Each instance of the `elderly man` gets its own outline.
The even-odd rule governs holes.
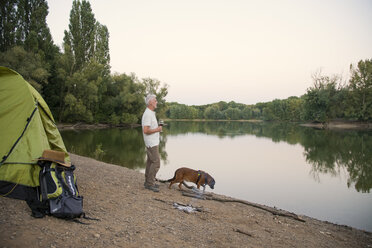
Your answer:
[[[154,110],[156,109],[157,103],[156,96],[150,94],[145,99],[147,107],[142,117],[142,125],[144,140],[147,151],[147,163],[145,173],[145,181],[144,185],[146,189],[151,190],[154,192],[159,192],[159,186],[155,184],[155,178],[158,171],[160,167],[159,144],[159,134],[162,130],[162,126],[158,126],[158,124]]]

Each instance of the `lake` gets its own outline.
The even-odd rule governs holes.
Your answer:
[[[172,121],[162,130],[160,147],[161,167],[156,178],[167,179],[172,178],[176,169],[180,167],[188,167],[198,170],[204,170],[214,177],[216,184],[213,192],[277,208],[343,225],[347,225],[372,232],[372,148],[372,130],[322,130],[285,123],[214,122],[180,122]],[[70,152],[144,172],[146,157],[141,127],[132,129],[68,130],[61,132],[65,145]],[[208,186],[206,191],[212,191]]]

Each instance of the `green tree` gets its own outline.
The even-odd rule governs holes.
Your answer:
[[[199,110],[193,106],[191,106],[190,108],[189,106],[190,118],[193,119],[198,119],[200,114],[199,115]]]
[[[64,100],[66,105],[63,115],[63,119],[69,122],[77,122],[81,121],[90,123],[93,122],[93,117],[91,109],[91,105],[94,100],[96,100],[96,88],[87,79],[83,73],[79,72],[75,72],[71,77],[68,77],[66,81],[67,93]]]
[[[14,7],[16,10],[15,17],[15,21],[14,26],[16,27],[11,28],[14,32],[15,44],[23,47],[26,51],[38,53],[42,54],[49,63],[53,59],[57,51],[58,53],[58,48],[54,44],[48,27],[46,22],[46,18],[48,14],[48,6],[46,0],[17,0],[13,1]],[[10,14],[12,16],[12,9]],[[10,39],[13,39],[12,35]]]
[[[208,107],[207,107],[204,112],[204,118],[207,119],[212,119],[214,120],[223,119],[224,117],[223,113],[220,111],[217,105],[212,105]]]
[[[302,98],[297,97],[293,96],[288,98],[287,101],[288,106],[287,111],[288,120],[293,121],[299,121],[303,120],[302,107],[303,109],[303,102]]]
[[[104,65],[98,63],[93,60],[86,64],[83,70],[73,73],[69,70],[71,63],[69,56],[66,54],[60,57],[60,63],[61,67],[58,71],[59,80],[62,91],[59,96],[59,99],[63,100],[60,110],[62,115],[60,119],[71,121],[97,122],[106,120],[105,116],[102,116],[101,102],[103,101],[106,91],[111,79],[110,76],[105,73],[106,69]],[[86,113],[81,114],[82,109]],[[79,106],[72,106],[76,104]]]
[[[41,91],[43,86],[47,84],[48,82],[49,73],[46,68],[45,62],[40,54],[36,54],[32,52],[28,52],[23,49],[23,47],[16,46],[0,54],[0,64],[7,67],[11,68],[21,74],[33,87],[39,91]]]
[[[308,89],[304,97],[304,116],[306,120],[309,120],[321,122],[326,122],[338,116],[335,110],[338,103],[337,100],[337,95],[338,91],[337,86],[340,85],[341,79],[339,76],[335,76],[331,77],[327,76],[323,76],[319,74],[313,74],[314,86]]]
[[[358,62],[357,66],[350,65],[351,77],[349,85],[351,91],[351,97],[350,102],[351,100],[350,108],[351,106],[352,115],[359,120],[364,121],[372,119],[372,59],[370,60],[362,60]]]
[[[77,71],[83,68],[86,63],[93,57],[95,45],[96,27],[96,21],[89,2],[83,0],[82,2],[74,0],[70,14],[69,31],[65,32],[65,36],[64,41],[71,45],[71,49],[74,55],[75,67],[74,69]]]
[[[230,120],[237,120],[241,119],[241,110],[239,108],[235,107],[230,107],[224,111],[224,113],[225,119]]]
[[[192,106],[188,106],[184,104],[171,104],[173,105],[169,106],[169,114],[170,118],[175,119],[194,119],[198,118],[199,114],[199,113],[198,109]]]
[[[175,105],[171,105],[169,108],[170,117],[173,119],[186,119],[187,114],[186,111],[187,107],[186,105],[178,104],[173,104]]]
[[[287,114],[288,115],[287,111],[288,105],[287,107],[287,102],[284,100],[282,100],[276,99],[271,102],[268,102],[264,108],[263,111],[263,116],[264,120],[275,121],[281,121],[288,120]]]
[[[274,103],[272,102],[268,102],[265,107],[264,106],[262,113],[263,111],[262,115],[264,120],[269,121],[277,120],[276,115],[275,117],[274,107]]]
[[[253,118],[253,111],[251,106],[247,105],[248,106],[245,106],[241,112],[242,118],[243,119],[248,120]]]
[[[48,14],[48,6],[46,0],[17,0],[13,1],[1,1],[0,6],[1,10],[0,45],[0,50],[4,53],[0,54],[2,65],[7,66],[17,71],[36,88],[39,92],[43,93],[43,87],[47,85],[51,74],[51,67],[55,58],[58,53],[58,49],[53,43],[49,29],[46,22],[46,18]]]
[[[224,111],[228,109],[229,105],[228,103],[224,101],[221,101],[217,103],[217,105],[220,111]]]
[[[112,80],[110,74],[109,33],[107,27],[96,21],[89,2],[83,0],[82,2],[74,0],[70,14],[70,19],[69,30],[65,31],[63,47],[65,53],[59,57],[54,85],[54,89],[59,89],[58,97],[54,97],[53,101],[59,115],[59,120],[94,122],[107,121],[109,115],[115,124],[117,122],[122,123],[124,119],[137,119],[113,112],[104,112],[105,106],[101,103],[107,99],[111,104],[110,96],[106,97],[105,95]],[[85,108],[86,114],[81,115],[78,111],[82,110],[83,105]],[[77,104],[76,114],[70,111],[75,111],[73,104]]]
[[[15,1],[0,1],[0,17],[1,15],[0,22],[0,52],[4,52],[9,49],[13,47],[16,43],[15,32],[17,27],[16,24],[17,24],[16,11],[17,2]]]
[[[71,47],[70,39],[68,38],[69,34],[65,31],[64,43],[63,44],[64,53],[60,55],[56,58],[56,67],[55,76],[48,86],[49,90],[49,94],[46,96],[46,100],[55,116],[59,122],[63,121],[63,117],[66,115],[65,110],[66,105],[65,98],[71,88],[67,87],[69,85],[73,85],[73,82],[70,82],[75,70],[74,68],[75,64],[73,53]]]
[[[106,74],[107,76],[110,72],[110,63],[109,42],[109,34],[108,30],[106,26],[101,24],[97,21],[96,25],[95,44],[95,52],[93,57],[95,61],[96,61],[100,64],[104,65]]]
[[[150,78],[145,78],[139,82],[143,84],[145,88],[144,95],[151,94],[157,95],[156,96],[158,102],[157,109],[157,113],[158,117],[165,117],[165,114],[167,110],[167,107],[165,103],[166,102],[165,97],[167,96],[168,92],[168,85],[164,83],[163,85],[159,80]]]
[[[267,104],[268,103],[258,102],[260,103],[256,103],[255,106],[254,110],[253,113],[254,111],[254,116],[258,119],[262,119],[263,111]]]
[[[143,112],[144,106],[144,86],[136,81],[135,75],[133,74],[129,76],[125,74],[118,74],[112,76],[112,82],[107,85],[107,92],[104,97],[101,104],[102,104],[101,111],[102,113],[106,113],[107,116],[111,116],[111,121],[116,121],[120,123],[134,123],[138,122]],[[113,122],[112,124],[118,124]]]

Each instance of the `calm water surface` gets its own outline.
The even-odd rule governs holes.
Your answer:
[[[372,185],[372,131],[330,131],[301,127],[297,125],[237,122],[169,122],[161,136],[160,150],[162,162],[157,177],[163,179],[170,179],[177,168],[184,166],[204,170],[213,176],[216,181],[214,192],[286,210],[339,224],[349,225],[363,230],[372,231],[372,196],[370,192]],[[70,131],[63,131],[62,135],[68,151],[144,172],[146,156],[141,129],[117,129]]]

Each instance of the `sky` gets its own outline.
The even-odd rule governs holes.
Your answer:
[[[90,0],[91,7],[97,21],[106,26],[110,34],[109,41],[112,73],[135,73],[139,79],[146,78],[156,79],[169,86],[166,101],[192,105],[202,105],[222,101],[252,104],[303,95],[313,84],[312,75],[319,72],[325,76],[341,75],[344,80],[349,80],[350,64],[356,65],[359,60],[372,59],[372,1],[366,0],[177,0]],[[47,21],[55,44],[62,48],[64,30],[68,30],[69,18],[73,0],[48,0],[49,10]]]

